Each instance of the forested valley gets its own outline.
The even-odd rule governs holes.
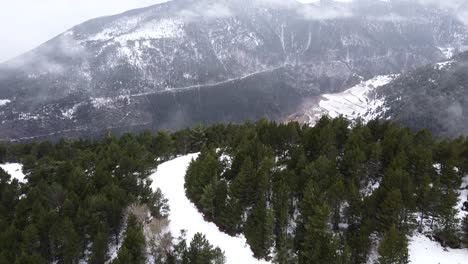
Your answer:
[[[434,138],[427,129],[416,133],[388,122],[372,121],[366,125],[358,123],[349,128],[350,124],[342,118],[330,119],[325,117],[314,127],[303,126],[293,123],[279,125],[265,122],[234,127],[228,130],[221,145],[205,144],[198,159],[192,163],[186,176],[186,187],[187,195],[209,219],[213,221],[223,230],[231,235],[244,234],[256,257],[279,263],[366,263],[373,246],[378,253],[377,263],[408,263],[408,237],[415,233],[423,234],[449,248],[462,248],[468,246],[468,220],[466,216],[467,203],[463,205],[465,213],[461,213],[456,207],[465,197],[459,197],[460,188],[467,188],[462,182],[468,167],[468,140],[463,137],[451,140]]]

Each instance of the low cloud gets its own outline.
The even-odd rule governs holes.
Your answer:
[[[302,7],[298,9],[298,13],[305,19],[310,20],[325,20],[350,17],[354,14],[353,13],[350,7],[346,5],[336,5],[322,4],[318,3],[316,4],[310,4]]]
[[[2,43],[0,50],[0,62],[8,60],[36,47],[42,43],[56,36],[70,28],[89,19],[107,15],[117,14],[127,10],[141,7],[168,1],[168,0],[81,0],[18,0],[8,1],[0,1],[0,8],[2,12],[0,16],[0,40]]]
[[[197,19],[201,17],[211,19],[215,19],[224,18],[232,16],[232,12],[228,6],[222,3],[217,3],[201,2],[194,7],[181,11],[181,17],[188,19]]]
[[[447,10],[455,14],[459,19],[461,21],[465,24],[468,25],[468,1],[466,0],[418,0],[418,2],[424,5],[436,6],[443,9]]]

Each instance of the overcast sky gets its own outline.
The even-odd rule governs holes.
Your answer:
[[[169,0],[0,0],[0,62],[7,60],[23,53],[35,47],[59,34],[76,25],[92,18],[120,13],[127,10],[137,8],[168,1]],[[435,3],[458,3],[468,1],[468,0],[414,0]],[[313,2],[319,0],[298,0],[301,2]],[[350,1],[348,0],[339,0],[342,1]]]
[[[33,48],[76,25],[92,18],[120,13],[124,11],[167,1],[168,0],[0,0],[0,62],[12,58]]]

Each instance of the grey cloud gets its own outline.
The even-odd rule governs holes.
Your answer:
[[[131,9],[150,5],[168,1],[168,0],[81,0],[18,0],[8,1],[0,1],[0,8],[3,12],[0,16],[0,34],[0,40],[2,44],[0,48],[0,62],[10,59],[30,50],[74,26],[87,20],[101,16],[116,14]]]
[[[298,13],[304,18],[310,20],[323,20],[341,18],[349,17],[353,15],[352,10],[347,6],[343,6],[339,5],[339,6],[328,5],[314,4],[309,5],[305,6],[298,9]]]
[[[232,13],[230,9],[227,5],[220,3],[204,2],[200,2],[200,4],[196,5],[195,8],[187,9],[181,11],[181,16],[187,19],[196,19],[200,17],[216,19],[217,18],[224,18],[232,16]]]
[[[468,1],[466,0],[418,0],[420,4],[426,5],[437,6],[437,7],[445,9],[455,14],[460,20],[461,21],[467,25],[468,25]]]

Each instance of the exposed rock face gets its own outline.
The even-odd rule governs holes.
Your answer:
[[[28,53],[0,66],[0,100],[10,100],[0,106],[0,138],[11,139],[45,135],[74,136],[98,134],[107,129],[122,131],[133,129],[175,129],[201,122],[236,122],[264,117],[279,119],[295,112],[304,98],[341,91],[373,76],[404,72],[420,66],[441,61],[463,49],[468,45],[468,29],[448,12],[399,1],[356,1],[352,3],[324,2],[320,4],[300,4],[292,0],[267,5],[261,0],[247,1],[175,0],[166,3],[124,13],[120,15],[95,19],[77,26]]]

